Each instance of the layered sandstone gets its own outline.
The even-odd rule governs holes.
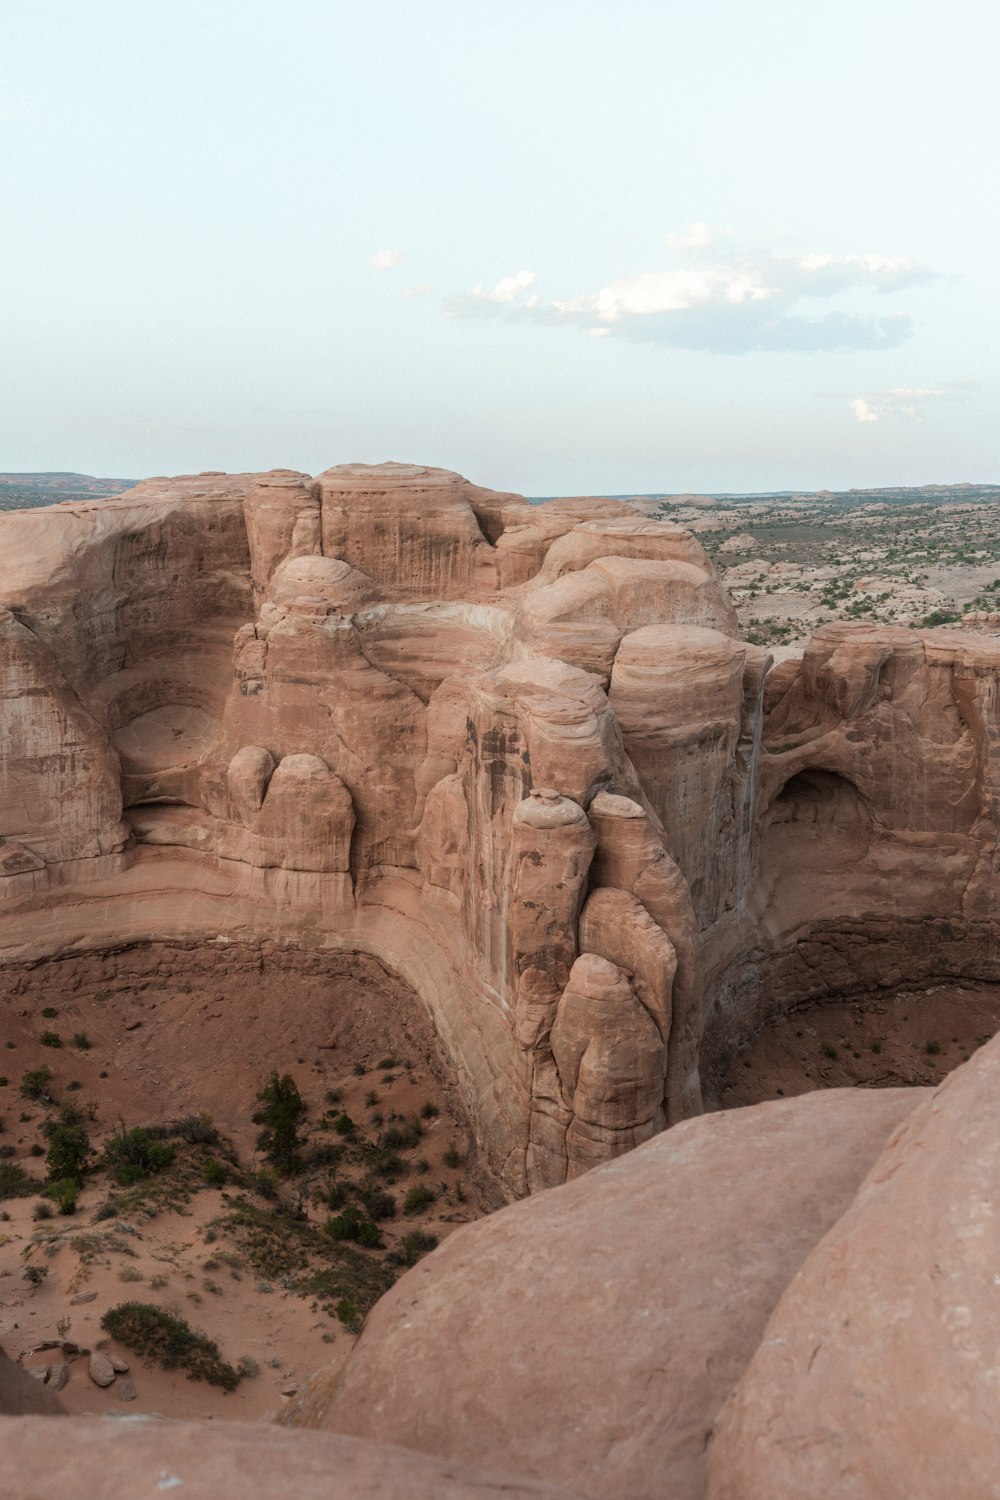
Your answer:
[[[1000,650],[980,637],[838,626],[819,631],[800,665],[769,674],[766,653],[737,639],[734,612],[707,557],[690,533],[613,501],[559,500],[536,506],[437,469],[395,465],[335,467],[316,478],[288,471],[148,480],[117,499],[0,515],[0,910],[5,964],[136,940],[283,942],[372,951],[412,985],[433,1018],[489,1157],[514,1194],[560,1183],[698,1112],[722,1061],[775,1010],[856,988],[950,975],[997,978],[994,861],[998,832],[993,714]]]

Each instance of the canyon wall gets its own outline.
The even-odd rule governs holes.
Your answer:
[[[160,940],[290,943],[371,951],[404,976],[430,1010],[490,1157],[514,1194],[561,1183],[702,1109],[702,1085],[772,1012],[826,995],[950,974],[1000,977],[994,958],[998,646],[960,633],[829,625],[818,632],[801,662],[770,668],[766,653],[738,639],[730,601],[694,536],[615,501],[553,500],[541,505],[482,489],[447,471],[391,464],[334,468],[316,478],[286,471],[148,480],[117,499],[0,515],[0,962],[17,967],[70,951]]]

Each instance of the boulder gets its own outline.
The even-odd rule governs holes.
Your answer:
[[[710,1461],[709,1500],[792,1500],[821,1495],[846,1500],[931,1500],[996,1496],[1000,1479],[1000,1391],[997,1350],[1000,1309],[1000,1220],[996,1214],[1000,1170],[1000,1039],[995,1039],[912,1111],[894,1132],[850,1205],[809,1257],[784,1295],[719,1426]]]
[[[288,1433],[272,1428],[227,1422],[198,1423],[143,1419],[116,1421],[80,1417],[54,1425],[26,1417],[0,1419],[0,1491],[6,1500],[125,1500],[176,1492],[186,1500],[264,1500],[281,1494],[297,1500],[583,1500],[565,1490],[388,1446],[325,1433]]]
[[[688,1121],[586,1176],[458,1231],[403,1278],[376,1306],[345,1369],[325,1377],[321,1371],[280,1420],[399,1443],[460,1462],[515,1464],[522,1473],[579,1490],[597,1500],[694,1500],[704,1494],[706,1449],[716,1415],[750,1361],[773,1307],[805,1258],[845,1209],[889,1135],[922,1098],[919,1090],[832,1091]]]

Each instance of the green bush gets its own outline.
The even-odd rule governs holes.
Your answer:
[[[112,1307],[101,1319],[101,1325],[111,1337],[139,1353],[156,1361],[166,1369],[185,1369],[189,1379],[200,1379],[229,1391],[234,1390],[240,1381],[240,1371],[224,1361],[217,1344],[202,1333],[195,1331],[183,1320],[152,1304],[129,1302]]]
[[[424,1133],[424,1128],[419,1119],[415,1118],[400,1125],[391,1126],[382,1136],[382,1144],[391,1150],[406,1150],[414,1148],[419,1142]]]
[[[50,1181],[67,1180],[81,1186],[90,1149],[89,1137],[82,1123],[68,1122],[57,1125],[51,1134],[48,1154],[46,1160],[47,1173]]]
[[[73,1043],[79,1050],[90,1050],[92,1044],[86,1032],[80,1031],[73,1035]]]
[[[142,1127],[135,1127],[129,1130],[122,1125],[117,1132],[106,1140],[104,1146],[105,1163],[112,1169],[116,1182],[125,1187],[144,1180],[170,1166],[175,1156],[175,1148],[156,1141],[150,1131]]]
[[[368,1248],[378,1248],[381,1244],[381,1237],[377,1224],[367,1219],[359,1208],[350,1204],[338,1215],[327,1220],[325,1227],[326,1233],[337,1242],[347,1241],[361,1244]]]
[[[0,1160],[0,1201],[13,1198],[33,1196],[39,1192],[42,1183],[31,1177],[18,1164],[5,1160]]]
[[[300,1144],[298,1125],[306,1113],[306,1107],[293,1078],[288,1073],[279,1076],[276,1069],[256,1097],[261,1107],[252,1116],[253,1122],[264,1127],[258,1138],[258,1148],[263,1150],[274,1167],[284,1176],[292,1175],[299,1167],[298,1155]]]
[[[204,1165],[203,1172],[204,1180],[208,1185],[221,1187],[228,1181],[228,1171],[224,1165],[213,1159],[209,1159]]]
[[[406,1194],[404,1201],[404,1213],[410,1215],[422,1212],[434,1199],[434,1192],[421,1183],[410,1188]]]
[[[62,1215],[68,1216],[75,1214],[80,1188],[79,1182],[71,1178],[62,1178],[49,1181],[47,1189],[49,1195]]]
[[[19,1090],[24,1097],[37,1100],[41,1100],[46,1097],[48,1086],[53,1076],[51,1071],[46,1065],[38,1069],[23,1073]]]
[[[382,1221],[395,1217],[397,1207],[395,1198],[392,1194],[383,1189],[373,1186],[366,1189],[363,1195],[364,1208],[371,1219],[375,1221]]]
[[[63,1044],[61,1036],[57,1032],[50,1030],[43,1030],[40,1036],[41,1045],[54,1048],[61,1048]]]
[[[403,1238],[398,1249],[391,1258],[403,1265],[411,1268],[424,1255],[437,1246],[438,1241],[436,1236],[419,1231],[411,1231]]]

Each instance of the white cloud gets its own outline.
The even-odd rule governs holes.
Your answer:
[[[677,251],[696,250],[705,249],[713,242],[714,236],[709,226],[702,222],[698,221],[688,225],[686,235],[668,234],[666,238],[666,243],[669,248]]]
[[[889,293],[931,279],[934,273],[902,256],[874,254],[788,256],[773,251],[737,252],[707,257],[702,253],[712,238],[705,225],[694,224],[686,236],[669,237],[681,260],[689,250],[694,258],[671,269],[652,269],[617,278],[592,292],[544,299],[536,290],[526,299],[524,293],[537,284],[535,272],[503,277],[491,290],[479,283],[470,294],[449,298],[443,308],[448,317],[493,317],[551,325],[572,324],[626,338],[712,352],[801,351],[890,348],[899,345],[911,332],[912,320],[898,311],[873,317],[832,301],[848,292]],[[833,304],[819,311],[809,305],[822,298]]]
[[[927,401],[949,397],[951,393],[949,388],[896,388],[884,391],[868,393],[849,402],[849,407],[858,422],[865,423],[875,423],[887,416],[901,416],[911,421],[923,421],[923,406]]]
[[[522,271],[512,275],[502,277],[489,292],[480,284],[474,287],[471,296],[476,299],[502,305],[514,303],[526,291],[535,285],[537,278],[536,272]],[[538,299],[531,299],[533,305]]]
[[[424,282],[419,284],[404,286],[401,290],[401,294],[405,299],[410,300],[430,293],[433,289],[432,284]]]
[[[398,250],[378,250],[372,257],[369,263],[371,267],[378,271],[393,269],[401,263],[403,256],[403,252]]]

